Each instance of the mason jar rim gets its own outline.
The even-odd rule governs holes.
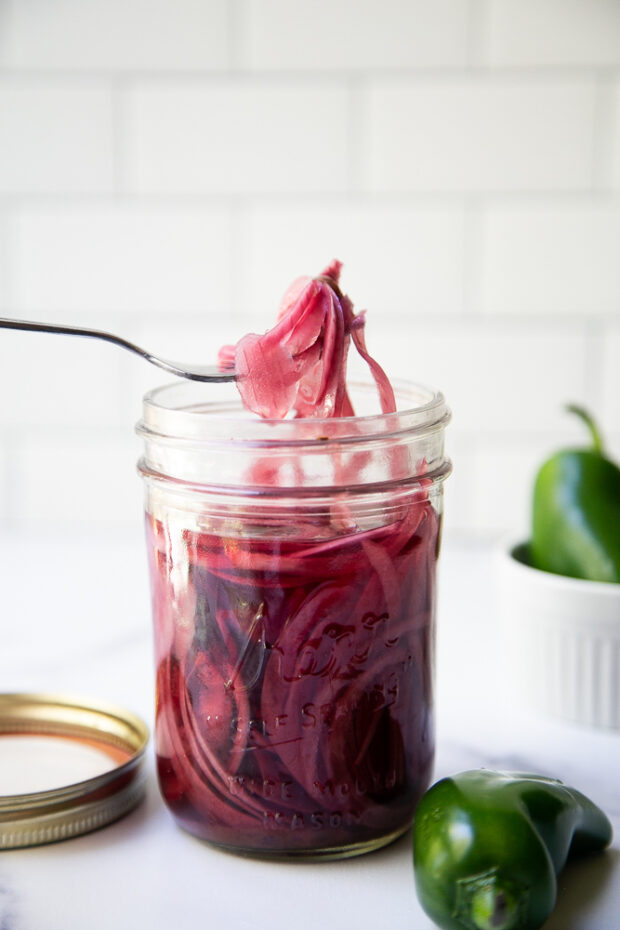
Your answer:
[[[443,394],[423,384],[395,378],[392,382],[398,404],[396,412],[374,413],[343,417],[265,419],[245,410],[238,392],[230,393],[230,385],[205,385],[191,381],[170,383],[159,386],[146,393],[143,399],[143,417],[136,427],[137,434],[160,442],[189,443],[198,445],[223,442],[256,447],[280,445],[315,445],[318,440],[334,440],[340,443],[371,441],[375,439],[385,440],[398,434],[423,435],[445,428],[451,417]],[[349,390],[360,397],[364,395],[376,398],[376,386],[372,380],[362,381],[354,380],[348,383]],[[229,390],[224,400],[216,399],[216,388]]]

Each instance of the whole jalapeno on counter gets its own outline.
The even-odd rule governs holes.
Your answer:
[[[423,909],[442,930],[538,930],[552,912],[556,901],[557,877],[569,856],[603,850],[612,840],[612,827],[606,815],[591,801],[578,791],[550,778],[528,774],[472,770],[439,781],[426,792],[417,808],[414,826],[414,867],[417,892]]]
[[[605,453],[600,434],[591,416],[582,408],[572,405],[566,409],[582,418],[591,433],[590,448],[570,448],[558,451],[542,464],[534,484],[530,557],[533,567],[557,574],[594,581],[620,582],[620,469]]]

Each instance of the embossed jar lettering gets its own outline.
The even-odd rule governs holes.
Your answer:
[[[159,780],[164,800],[183,827],[214,844],[248,854],[316,858],[353,855],[385,845],[410,827],[417,801],[430,782],[434,753],[433,685],[435,585],[442,507],[442,483],[451,468],[443,453],[443,429],[449,416],[441,395],[405,383],[397,389],[399,413],[326,420],[251,421],[242,417],[236,401],[213,403],[191,385],[167,387],[146,397],[142,432],[146,450],[140,466],[146,485],[146,520],[157,664],[156,738]],[[361,410],[373,388],[359,384],[351,398]]]

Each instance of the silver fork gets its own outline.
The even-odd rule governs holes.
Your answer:
[[[145,360],[171,374],[191,380],[207,382],[225,382],[235,380],[236,376],[234,371],[222,371],[213,365],[186,364],[174,362],[155,355],[123,338],[105,331],[95,329],[8,318],[0,318],[0,328],[67,335],[82,336],[106,341],[139,355]]]

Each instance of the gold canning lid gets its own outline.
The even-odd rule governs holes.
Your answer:
[[[144,756],[149,737],[148,729],[140,718],[120,708],[108,704],[86,702],[62,695],[34,694],[0,694],[0,850],[45,844],[75,837],[100,828],[122,817],[138,805],[144,797],[146,778]]]

